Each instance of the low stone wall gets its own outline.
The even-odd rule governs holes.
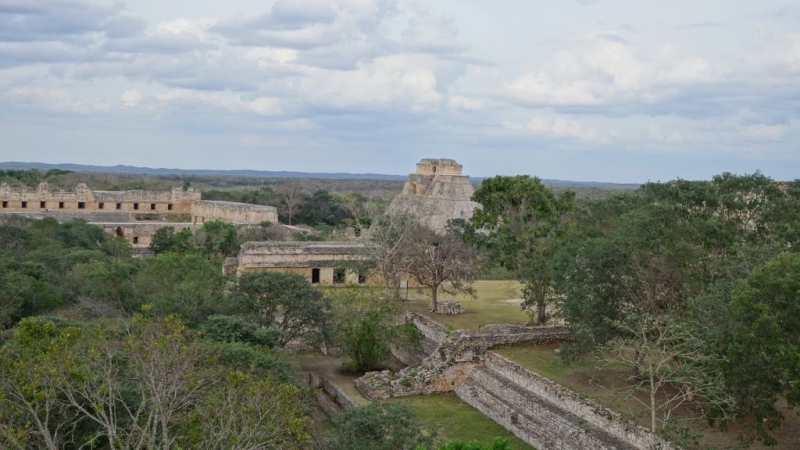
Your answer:
[[[215,220],[221,220],[229,223],[246,224],[253,224],[265,222],[278,223],[278,217],[277,208],[270,206],[221,201],[196,200],[191,202],[191,210],[192,222],[203,222]]]
[[[581,422],[585,422],[639,449],[645,450],[654,448],[665,449],[671,448],[668,443],[653,435],[643,427],[623,421],[617,413],[577,394],[577,393],[527,369],[500,355],[490,351],[485,353],[484,360],[485,368],[498,374],[508,380],[541,398],[555,405],[560,409],[578,417]],[[522,400],[509,398],[504,400],[511,402],[527,401],[527,398]],[[562,429],[561,432],[574,434],[576,430]],[[518,408],[524,410],[528,407],[523,403]],[[579,426],[580,422],[573,425]]]
[[[462,314],[466,312],[461,303],[457,301],[448,300],[438,301],[436,311],[438,314],[451,315],[457,315]]]
[[[539,344],[560,343],[568,341],[570,337],[569,330],[565,327],[526,327],[504,324],[498,324],[476,331],[461,330],[452,332],[448,337],[446,341],[441,344],[438,351],[442,360],[451,360],[455,362],[462,362],[473,361],[477,358],[482,359],[487,350],[495,346],[522,343],[534,343]]]
[[[358,407],[359,403],[342,389],[334,382],[325,377],[321,377],[315,373],[307,372],[301,374],[301,379],[309,386],[313,389],[319,389],[321,390],[316,397],[322,408],[329,414],[339,412],[339,410],[347,411]],[[337,407],[331,407],[330,402],[334,402]]]
[[[430,354],[436,351],[444,340],[446,339],[450,331],[443,325],[426,316],[412,312],[407,312],[405,317],[414,324],[423,336],[422,348],[425,353]]]

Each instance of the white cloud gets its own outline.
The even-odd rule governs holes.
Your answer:
[[[63,89],[16,88],[10,91],[11,97],[26,102],[32,102],[37,105],[56,111],[81,114],[100,113],[108,112],[110,109],[109,105],[101,100],[77,98],[68,91]]]
[[[763,124],[756,124],[739,127],[739,131],[742,136],[750,140],[769,141],[780,139],[784,134],[787,128],[785,125],[777,124],[773,125]]]
[[[462,96],[456,95],[450,97],[448,102],[450,109],[454,110],[467,111],[477,111],[481,110],[484,106],[483,102],[479,100],[473,98]]]
[[[143,97],[141,93],[137,90],[127,90],[121,95],[120,99],[123,105],[130,108],[135,107],[139,104]]]
[[[431,56],[425,55],[401,54],[378,58],[371,62],[361,64],[354,70],[308,70],[300,82],[298,91],[308,103],[345,109],[352,108],[403,108],[416,113],[437,110],[443,96],[437,91],[436,60]]]
[[[184,89],[174,89],[164,93],[156,95],[156,99],[166,105],[186,109],[198,109],[209,108],[234,113],[248,113],[263,116],[274,116],[282,114],[281,104],[279,99],[272,97],[261,97],[250,100],[244,99],[239,95],[225,92],[213,93]]]
[[[596,128],[590,127],[585,127],[578,122],[572,119],[562,118],[557,118],[553,119],[541,117],[535,117],[530,122],[527,128],[537,133],[551,136],[564,137],[574,137],[588,143],[599,144],[606,144],[612,142],[614,137],[612,133],[602,131]]]

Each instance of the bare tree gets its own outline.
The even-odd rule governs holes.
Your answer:
[[[292,219],[295,214],[297,209],[302,202],[303,196],[298,183],[292,181],[276,186],[275,191],[281,200],[283,209],[288,220],[288,224],[292,225]]]
[[[694,415],[681,415],[681,420],[700,419],[708,417],[711,411],[725,413],[725,407],[733,404],[733,399],[726,391],[721,374],[713,369],[716,364],[713,356],[703,354],[689,326],[668,315],[643,314],[634,314],[613,324],[626,334],[609,342],[602,351],[602,360],[607,364],[622,364],[634,369],[632,375],[627,378],[627,386],[614,393],[622,393],[640,403],[649,412],[650,428],[654,433],[677,421],[673,413],[685,404],[691,404]]]
[[[471,285],[478,270],[477,255],[474,248],[466,243],[460,236],[450,232],[439,234],[430,229],[417,224],[409,236],[404,253],[406,259],[405,270],[419,285],[429,288],[431,295],[431,311],[436,312],[438,307],[437,298],[440,289],[449,294],[464,293],[475,296],[475,292]]]
[[[399,298],[400,283],[410,261],[407,255],[411,239],[420,225],[418,220],[414,215],[403,213],[381,215],[374,223],[370,234],[370,238],[365,244],[365,250],[368,258],[382,278],[385,285],[390,290],[395,298]]]

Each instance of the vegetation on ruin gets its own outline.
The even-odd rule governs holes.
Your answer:
[[[413,222],[381,216],[381,200],[359,193],[304,188],[285,218],[319,227],[314,240],[335,236],[346,226],[362,233],[375,223],[369,249],[374,267],[390,282],[433,263],[434,283],[419,282],[432,293],[394,291],[392,296],[369,288],[345,298],[311,287],[301,276],[250,273],[236,281],[221,274],[220,265],[245,240],[289,238],[285,229],[269,223],[243,232],[223,223],[209,222],[196,232],[161,229],[154,238],[152,258],[134,259],[130,244],[79,219],[63,223],[6,216],[0,224],[0,403],[0,445],[11,448],[76,448],[85,444],[100,448],[135,448],[138,441],[151,448],[172,446],[226,448],[242,437],[241,430],[290,448],[310,443],[311,401],[292,379],[293,368],[276,348],[328,339],[340,346],[356,371],[387,366],[387,347],[398,337],[393,319],[402,308],[427,313],[434,293],[446,292],[453,280],[441,279],[444,237],[414,233]],[[640,189],[600,199],[582,200],[567,192],[557,196],[533,177],[497,177],[487,180],[475,195],[485,208],[463,227],[472,246],[452,258],[455,262],[480,261],[485,274],[516,281],[479,281],[469,285],[476,271],[460,280],[478,295],[452,294],[468,311],[460,316],[434,316],[451,329],[475,329],[488,323],[529,321],[526,310],[541,323],[549,318],[571,328],[573,340],[559,351],[524,348],[501,350],[519,362],[584,394],[614,400],[611,404],[625,413],[646,416],[646,426],[681,439],[700,433],[699,444],[733,445],[732,434],[744,443],[793,445],[784,423],[796,428],[792,408],[800,405],[800,329],[797,322],[800,286],[800,181],[778,183],[758,173],[744,176],[722,174],[711,180],[645,184]],[[456,431],[442,431],[444,440],[480,438],[483,445],[501,432],[471,430],[469,413],[449,412],[442,398],[409,398],[424,430],[446,419]],[[155,370],[181,394],[170,407],[149,401],[159,394],[140,377],[142,369]],[[228,200],[281,203],[278,184],[218,190],[242,196]],[[55,185],[89,177],[83,173],[2,173],[3,178],[27,185],[43,179]],[[105,180],[122,188],[152,187],[165,180],[119,176]],[[185,368],[178,377],[173,366],[154,366],[155,351],[173,352],[163,359]],[[264,416],[275,420],[280,431],[251,419]],[[217,419],[224,413],[236,418],[236,430]],[[731,430],[725,439],[703,440],[726,427]],[[233,406],[240,406],[248,413],[237,415]],[[123,415],[105,417],[113,409]]]

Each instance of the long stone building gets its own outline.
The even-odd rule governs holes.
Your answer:
[[[100,226],[108,233],[123,237],[137,248],[149,247],[156,230],[163,227],[170,227],[178,231],[185,228],[195,229],[207,221],[218,220],[238,225],[250,225],[265,222],[278,223],[278,213],[276,207],[230,202],[201,200],[201,191],[190,188],[186,190],[175,186],[169,191],[134,190],[128,191],[114,191],[92,190],[82,183],[71,189],[50,189],[47,183],[42,182],[36,188],[24,187],[12,187],[5,183],[0,183],[0,214],[17,214],[34,218],[52,217],[60,221],[82,218],[93,224]]]
[[[462,166],[452,159],[422,159],[416,166],[416,172],[409,175],[402,192],[392,202],[389,208],[389,212],[407,212],[418,216],[428,226],[436,230],[444,230],[450,219],[470,219],[479,205],[471,200],[474,188],[468,175],[462,174]]]
[[[365,242],[350,241],[332,242],[248,242],[243,244],[237,258],[228,258],[223,269],[227,273],[240,273],[256,271],[273,271],[298,273],[305,276],[307,280],[313,284],[331,285],[342,284],[364,284],[376,275],[364,270],[357,270],[367,259],[367,251]]]

